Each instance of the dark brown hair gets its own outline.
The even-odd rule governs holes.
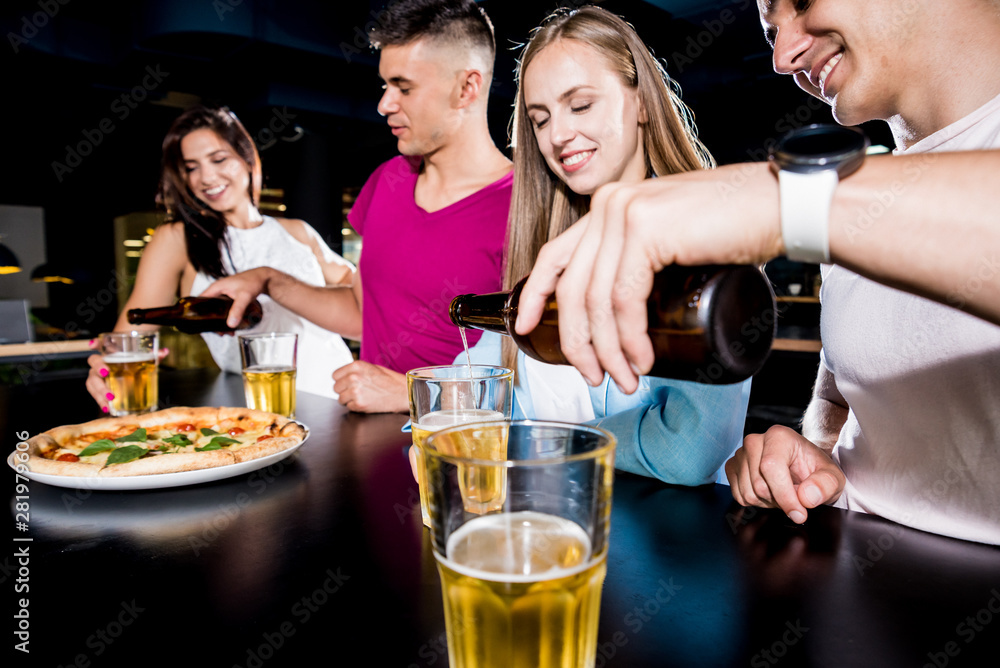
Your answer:
[[[250,135],[234,114],[225,108],[197,106],[184,112],[174,121],[163,140],[161,177],[157,202],[166,209],[168,222],[183,222],[188,258],[195,269],[216,278],[227,275],[222,260],[222,248],[225,244],[226,221],[223,216],[205,205],[189,188],[181,145],[183,138],[194,130],[209,129],[226,142],[246,165],[251,175],[248,196],[255,207],[259,201],[262,179],[261,162],[255,145]]]
[[[495,54],[495,39],[493,25],[485,12],[472,0],[399,0],[390,3],[380,15],[379,25],[370,32],[369,39],[375,50],[388,46],[401,46],[422,38],[438,39],[447,43],[462,43],[471,48],[481,48],[489,51],[489,62],[493,62]]]

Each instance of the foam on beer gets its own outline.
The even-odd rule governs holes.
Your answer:
[[[153,352],[117,352],[104,355],[103,358],[106,363],[117,364],[140,362],[154,360],[157,355]]]
[[[413,426],[429,432],[437,431],[446,427],[467,423],[499,420],[503,420],[504,416],[501,412],[485,409],[447,409],[429,413],[425,415]]]
[[[446,548],[447,558],[439,559],[449,568],[468,577],[504,583],[530,583],[567,577],[582,572],[591,566],[591,544],[588,536],[577,523],[563,518],[533,511],[489,514],[470,520],[449,536]]]

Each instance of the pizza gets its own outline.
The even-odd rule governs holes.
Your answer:
[[[120,477],[182,472],[224,466],[253,460],[295,447],[305,439],[306,431],[300,423],[276,414],[244,408],[220,407],[175,407],[142,415],[103,418],[80,424],[57,427],[28,439],[28,471],[43,474],[88,477]]]

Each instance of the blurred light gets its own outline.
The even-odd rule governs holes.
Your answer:
[[[18,259],[14,253],[5,245],[0,242],[0,274],[8,274],[17,273],[22,270]]]
[[[133,240],[129,239],[124,241],[123,245],[127,247],[135,247],[142,248],[145,244],[145,242],[141,240]]]
[[[65,275],[68,272],[59,271],[49,263],[44,263],[32,269],[31,278],[32,281],[38,283],[58,283],[70,285],[74,284],[75,280]]]

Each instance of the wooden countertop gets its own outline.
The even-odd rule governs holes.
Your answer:
[[[72,354],[77,354],[90,351],[89,342],[85,340],[68,340],[64,341],[50,341],[0,345],[0,358],[32,356],[36,355],[45,356]]]

